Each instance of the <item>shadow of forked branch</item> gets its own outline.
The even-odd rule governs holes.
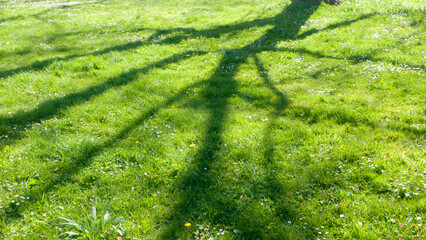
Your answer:
[[[160,61],[152,63],[147,66],[141,68],[133,69],[118,76],[109,79],[101,84],[90,87],[84,90],[51,100],[46,101],[39,105],[34,110],[27,112],[19,113],[11,117],[6,117],[0,118],[0,127],[7,128],[8,140],[1,143],[0,148],[4,145],[13,144],[14,142],[22,137],[21,131],[32,126],[34,124],[53,117],[60,111],[87,102],[95,97],[104,93],[110,89],[121,87],[137,80],[139,74],[147,74],[151,69],[160,68],[170,64],[185,60],[195,55],[202,55],[207,53],[203,51],[186,51],[186,52],[175,54]]]

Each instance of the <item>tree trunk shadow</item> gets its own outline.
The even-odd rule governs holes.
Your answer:
[[[257,40],[239,49],[230,50],[226,51],[213,76],[208,79],[204,91],[203,99],[209,115],[206,125],[207,127],[200,147],[186,172],[179,181],[172,186],[171,191],[178,189],[182,192],[167,220],[167,227],[161,230],[159,239],[175,239],[184,234],[185,222],[196,219],[198,214],[206,210],[205,206],[210,206],[211,215],[216,216],[211,220],[221,224],[238,228],[248,223],[254,228],[248,229],[241,229],[243,238],[256,238],[267,239],[273,237],[265,235],[263,229],[267,229],[267,224],[239,207],[232,201],[223,200],[222,193],[214,191],[214,186],[219,184],[218,175],[214,169],[223,146],[223,135],[226,130],[225,127],[229,113],[229,102],[231,97],[238,94],[235,76],[238,69],[249,57],[253,57],[265,85],[275,94],[279,96],[279,102],[275,106],[275,116],[278,116],[288,103],[285,98],[270,82],[265,70],[256,55],[264,50],[265,46],[273,49],[279,41],[284,41],[295,38],[301,27],[318,7],[320,3],[314,3],[309,5],[298,2],[293,2],[280,14],[273,19],[274,27],[268,31]],[[273,236],[283,239],[295,238],[283,230]],[[229,220],[226,215],[239,215],[237,222],[232,222],[237,219]],[[275,216],[283,220],[290,216]],[[274,188],[285,188],[275,184]],[[291,214],[290,211],[282,210],[287,214]]]

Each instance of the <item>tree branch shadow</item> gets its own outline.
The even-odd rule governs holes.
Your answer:
[[[48,66],[57,61],[67,61],[91,55],[98,56],[112,52],[121,52],[147,45],[175,45],[187,40],[194,39],[201,37],[210,38],[218,38],[223,34],[239,31],[241,31],[250,27],[259,27],[276,24],[276,21],[282,21],[288,18],[287,13],[285,11],[279,15],[279,18],[274,17],[254,20],[233,25],[224,25],[213,29],[199,30],[192,28],[176,28],[167,30],[146,28],[140,28],[134,31],[151,30],[157,31],[145,41],[135,41],[107,48],[90,53],[69,55],[65,57],[56,57],[35,62],[29,65],[7,70],[0,71],[0,78],[7,78],[23,72],[32,71],[40,71],[47,68]],[[347,26],[355,22],[367,19],[375,15],[373,14],[367,14],[353,20],[350,20],[335,24],[320,30],[311,31],[298,36],[297,39],[301,39],[309,37],[311,35],[325,30],[332,29],[342,26]],[[163,35],[167,35],[176,32],[182,32],[187,34],[170,37],[163,39]],[[263,50],[276,50],[274,45],[273,47],[263,46]],[[287,34],[294,37],[295,33],[288,33],[284,32],[283,34]],[[281,32],[284,28],[280,28]],[[326,55],[321,56],[326,58]],[[277,28],[276,31],[280,31]],[[68,34],[64,34],[65,37]]]
[[[55,166],[53,167],[61,170],[55,172],[57,173],[51,176],[43,181],[43,185],[29,190],[29,191],[24,195],[30,199],[25,203],[18,206],[11,203],[6,204],[7,207],[6,214],[2,216],[4,220],[9,221],[14,219],[18,219],[22,217],[21,213],[28,207],[37,203],[43,198],[44,194],[54,191],[58,187],[65,184],[71,180],[72,176],[76,175],[83,169],[89,166],[94,160],[98,156],[103,152],[114,147],[127,137],[129,133],[149,119],[156,115],[161,110],[168,107],[184,98],[187,91],[192,88],[205,84],[205,81],[199,81],[182,89],[176,94],[157,106],[152,107],[147,110],[112,137],[100,144],[98,144],[85,148],[78,156],[74,158],[72,162],[66,163],[59,167]],[[45,172],[53,172],[46,168]]]
[[[199,51],[187,51],[179,54],[175,54],[160,61],[152,63],[147,66],[141,68],[133,69],[118,76],[108,79],[101,84],[90,87],[85,90],[54,99],[43,102],[31,111],[18,113],[10,117],[4,117],[0,118],[0,127],[2,127],[4,132],[3,135],[7,135],[9,136],[6,141],[2,141],[0,147],[2,149],[6,145],[12,144],[23,137],[21,131],[32,127],[32,125],[40,123],[43,120],[51,118],[57,115],[59,111],[65,110],[69,108],[89,101],[95,97],[104,93],[109,89],[121,87],[137,80],[138,74],[147,74],[150,70],[163,67],[189,58],[195,55],[203,55],[207,52]]]

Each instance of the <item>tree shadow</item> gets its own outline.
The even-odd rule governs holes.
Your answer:
[[[300,4],[292,4],[286,10],[292,13],[297,13],[297,17],[303,19],[298,26],[293,26],[284,33],[276,26],[257,41],[242,48],[227,51],[224,55],[219,66],[211,78],[190,87],[204,84],[202,105],[209,113],[206,131],[202,146],[193,162],[193,170],[188,170],[189,175],[184,177],[180,182],[187,186],[187,182],[197,191],[188,193],[181,197],[183,203],[192,197],[198,197],[199,193],[207,190],[209,185],[215,184],[214,175],[208,172],[215,160],[215,153],[219,152],[221,147],[224,124],[228,116],[229,98],[237,92],[237,84],[234,78],[237,68],[249,57],[261,51],[259,46],[267,44],[274,44],[277,40],[290,39],[294,37],[303,23],[316,9],[318,5],[310,6],[306,12],[306,5]],[[179,61],[192,54],[204,54],[204,52],[186,52],[174,56],[140,69],[135,69],[109,80],[100,86],[92,87],[84,91],[46,102],[41,105],[31,112],[18,114],[10,119],[6,118],[1,119],[9,126],[17,126],[21,129],[34,122],[38,122],[45,118],[54,116],[58,111],[87,101],[111,88],[124,85],[134,80],[137,73],[145,73],[155,67],[160,67],[173,62]],[[82,152],[72,163],[61,168],[59,175],[46,180],[44,186],[29,193],[31,200],[28,204],[32,204],[38,201],[43,194],[68,181],[69,177],[75,174],[90,163],[99,153],[112,146],[127,135],[130,131],[152,116],[162,108],[166,107],[182,98],[183,94],[177,94],[159,107],[152,108],[114,137],[102,144],[94,146]],[[24,204],[19,207],[9,204],[9,209],[5,218],[10,219],[20,216],[20,212],[24,209]],[[183,206],[175,206],[175,211],[184,217],[183,211],[189,214],[193,211]],[[276,25],[284,22],[286,11],[275,18]],[[263,74],[265,84],[276,92],[278,92]],[[18,139],[19,135],[12,137],[12,141]],[[129,49],[123,46],[114,49]],[[198,171],[206,169],[207,173]],[[260,72],[266,71],[261,67]],[[303,10],[304,14],[298,14]],[[239,60],[235,61],[237,55]],[[229,205],[230,209],[235,208]],[[100,54],[107,51],[101,51]]]
[[[222,26],[216,29],[199,31],[192,29],[179,29],[191,35],[172,37],[161,40],[154,36],[146,42],[135,42],[116,46],[92,53],[92,55],[99,55],[114,51],[124,51],[147,44],[176,44],[182,41],[199,36],[214,38],[226,32],[238,31],[250,27],[270,25],[274,26],[258,39],[241,48],[226,50],[217,68],[211,77],[186,88],[202,87],[202,97],[196,105],[208,113],[205,131],[200,145],[185,174],[173,184],[171,191],[178,189],[180,194],[167,219],[167,224],[160,234],[159,239],[176,239],[184,233],[184,223],[190,219],[196,221],[197,214],[205,210],[204,205],[213,206],[212,223],[233,227],[243,230],[238,236],[242,238],[281,239],[293,239],[313,236],[298,236],[289,229],[284,227],[273,234],[268,230],[268,222],[258,219],[234,200],[226,200],[222,193],[215,191],[214,185],[219,185],[219,175],[214,171],[219,160],[217,156],[223,151],[223,135],[227,131],[226,124],[230,116],[230,99],[237,96],[249,101],[255,98],[238,91],[237,70],[249,59],[253,59],[265,86],[276,96],[278,100],[259,99],[273,107],[272,119],[265,130],[265,136],[262,141],[264,145],[274,140],[271,132],[277,119],[282,115],[284,110],[289,104],[287,99],[271,82],[266,69],[257,55],[264,51],[296,51],[291,49],[280,48],[276,46],[278,42],[304,38],[323,30],[313,31],[298,35],[301,27],[319,6],[319,2],[309,5],[294,1],[275,17],[257,20],[229,26]],[[10,118],[0,118],[0,123],[9,127],[18,127],[13,133],[9,144],[21,138],[20,132],[29,125],[57,115],[59,111],[88,101],[110,89],[123,86],[136,80],[139,73],[147,74],[151,69],[161,67],[184,60],[191,56],[206,54],[202,51],[188,51],[162,60],[142,68],[133,69],[94,87],[59,98],[44,102],[35,109],[27,113],[20,113]],[[87,166],[103,151],[116,145],[136,127],[155,115],[161,110],[185,99],[185,88],[163,103],[146,111],[116,135],[103,143],[96,145],[85,150],[69,164],[64,166],[56,176],[46,180],[44,185],[30,192],[31,200],[28,204],[35,204],[44,193],[54,190],[57,186],[65,184],[71,177]],[[252,187],[257,188],[256,184],[273,193],[286,193],[286,187],[277,180],[274,171],[270,170],[259,184],[253,182]],[[86,55],[82,54],[59,58],[54,58],[12,71],[0,73],[0,76],[11,76],[19,72],[31,70],[41,70],[57,60],[69,60]],[[269,215],[282,225],[288,220],[296,218],[298,213],[285,206]],[[269,147],[263,154],[266,160],[261,163],[266,169],[278,169],[277,165],[273,160],[274,147]],[[20,212],[26,207],[23,205],[19,207],[14,206],[9,209],[6,219],[20,217]],[[350,24],[356,21],[352,20],[343,23],[331,25],[327,29],[331,29]],[[306,50],[306,52],[320,58],[333,58],[333,56],[324,55]],[[268,196],[276,201],[282,200],[280,194]],[[237,216],[235,223],[226,217],[230,215]],[[172,32],[159,30],[156,35],[168,34]],[[371,17],[366,15],[356,20],[357,21]],[[264,195],[254,195],[253,198],[260,198]],[[247,225],[252,227],[246,229],[240,228]]]

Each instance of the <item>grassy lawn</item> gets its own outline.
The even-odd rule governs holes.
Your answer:
[[[96,207],[98,218],[103,218],[106,210],[124,220],[108,228],[91,239],[426,239],[426,13],[426,0],[347,0],[340,6],[284,0],[152,0],[36,1],[11,0],[0,2],[0,239],[64,239],[72,237],[70,231],[83,234],[77,227],[64,225],[64,218],[79,222]]]

